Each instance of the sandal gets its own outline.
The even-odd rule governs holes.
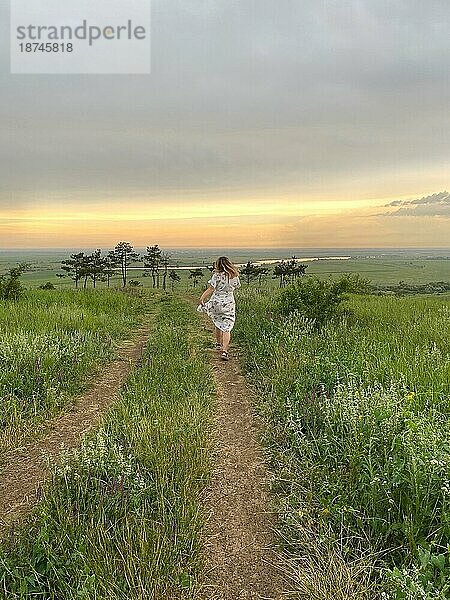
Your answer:
[[[222,352],[221,357],[222,360],[227,361],[229,360],[229,356],[228,352],[224,352],[226,351]]]

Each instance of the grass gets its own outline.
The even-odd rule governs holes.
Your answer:
[[[394,285],[403,280],[408,283],[423,284],[435,281],[450,281],[450,264],[448,249],[441,252],[430,250],[428,257],[420,256],[413,250],[409,254],[399,250],[395,256],[388,252],[384,256],[375,251],[373,256],[367,257],[370,251],[362,251],[348,260],[324,260],[309,262],[307,271],[308,275],[317,275],[324,278],[345,273],[357,273],[379,285]],[[30,288],[35,288],[49,281],[59,289],[71,289],[75,284],[68,278],[58,279],[55,274],[61,273],[61,261],[69,257],[70,250],[57,252],[43,251],[11,252],[0,254],[0,270],[3,271],[19,262],[29,262],[33,270],[23,276],[24,284]],[[317,255],[313,249],[296,249],[274,250],[258,249],[236,250],[228,249],[227,252],[234,261],[241,263],[276,257],[288,258],[293,254],[304,257]],[[188,252],[173,251],[173,264],[186,265],[211,264],[217,257],[217,251],[193,249]],[[142,278],[142,270],[130,269],[129,279],[137,280],[144,287],[151,287],[151,278]],[[178,290],[192,289],[192,280],[188,279],[189,272],[182,270],[178,272],[182,280],[176,285]],[[279,282],[268,276],[264,281],[264,288],[275,289]],[[120,276],[116,274],[111,281],[112,287],[121,285]],[[210,273],[204,268],[204,275],[201,284],[205,285]],[[329,254],[347,254],[347,250],[336,249]],[[99,287],[104,288],[107,284],[100,282]]]
[[[203,520],[202,497],[210,472],[209,421],[213,390],[210,370],[205,353],[205,338],[196,332],[200,329],[197,314],[182,300],[168,296],[161,298],[150,342],[141,366],[128,380],[119,399],[110,409],[103,424],[85,438],[80,450],[67,455],[61,465],[53,467],[53,479],[32,519],[17,531],[0,548],[0,592],[6,600],[30,599],[52,600],[88,598],[92,600],[192,598],[201,562],[199,534]]]
[[[262,392],[262,411],[267,421],[267,437],[278,482],[277,489],[287,547],[294,559],[302,555],[305,528],[314,531],[324,557],[332,547],[349,563],[371,554],[372,558],[364,571],[378,591],[362,592],[353,596],[375,598],[382,593],[397,600],[408,598],[445,599],[450,593],[450,559],[447,546],[450,538],[450,430],[448,425],[450,408],[450,303],[439,298],[393,298],[362,296],[351,298],[348,308],[352,311],[317,330],[298,313],[282,319],[273,317],[274,297],[245,289],[240,296],[240,312],[236,332],[244,351],[245,365]]]
[[[145,307],[143,300],[135,296],[105,291],[95,293],[70,291],[47,292],[35,290],[29,292],[17,302],[0,301],[0,415],[0,454],[11,447],[23,434],[32,432],[39,424],[62,408],[73,395],[80,393],[88,377],[100,366],[113,358],[115,350],[115,340],[127,336],[130,329],[136,325]]]
[[[450,401],[450,303],[448,298],[353,296],[342,314],[319,329],[297,312],[281,319],[275,312],[276,291],[245,288],[240,291],[236,331],[246,369],[260,391],[260,410],[266,422],[265,442],[270,452],[283,539],[300,599],[312,595],[319,600],[417,600],[443,600],[450,597]],[[181,297],[155,294],[152,298],[156,310],[153,333],[140,368],[132,374],[100,426],[86,436],[79,450],[64,454],[62,462],[52,466],[52,479],[32,517],[0,545],[0,597],[10,600],[74,600],[82,597],[97,600],[192,599],[197,593],[202,565],[200,537],[203,521],[203,493],[210,474],[210,419],[213,385],[197,314]],[[111,359],[115,340],[123,336],[137,321],[144,300],[105,290],[89,291],[30,292],[18,303],[0,305],[0,325],[4,341],[0,349],[3,439],[26,427],[31,429],[63,406],[98,365]]]

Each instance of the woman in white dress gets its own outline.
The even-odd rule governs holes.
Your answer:
[[[229,359],[228,350],[231,335],[231,331],[235,322],[235,301],[233,292],[240,286],[238,270],[234,264],[226,257],[219,257],[214,266],[214,271],[211,278],[208,282],[209,286],[200,298],[199,312],[206,312],[213,322],[215,327],[216,348],[221,351],[221,357],[224,361]],[[205,300],[210,296],[208,301]]]

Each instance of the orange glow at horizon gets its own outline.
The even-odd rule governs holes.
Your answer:
[[[0,224],[1,246],[8,248],[93,247],[112,247],[119,239],[126,239],[139,247],[156,243],[168,247],[319,247],[446,246],[450,237],[449,218],[386,218],[386,204],[394,200],[405,200],[411,196],[366,199],[353,198],[333,199],[316,197],[306,198],[285,194],[280,196],[239,199],[215,197],[207,201],[196,199],[182,200],[178,199],[142,198],[110,202],[96,199],[88,202],[84,198],[78,209],[73,202],[58,203],[56,199],[0,212]]]

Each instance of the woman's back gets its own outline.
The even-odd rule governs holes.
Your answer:
[[[211,279],[208,283],[214,288],[214,293],[217,295],[229,294],[233,292],[236,288],[240,287],[239,277],[234,277],[230,278],[226,273],[220,272],[215,272]]]

